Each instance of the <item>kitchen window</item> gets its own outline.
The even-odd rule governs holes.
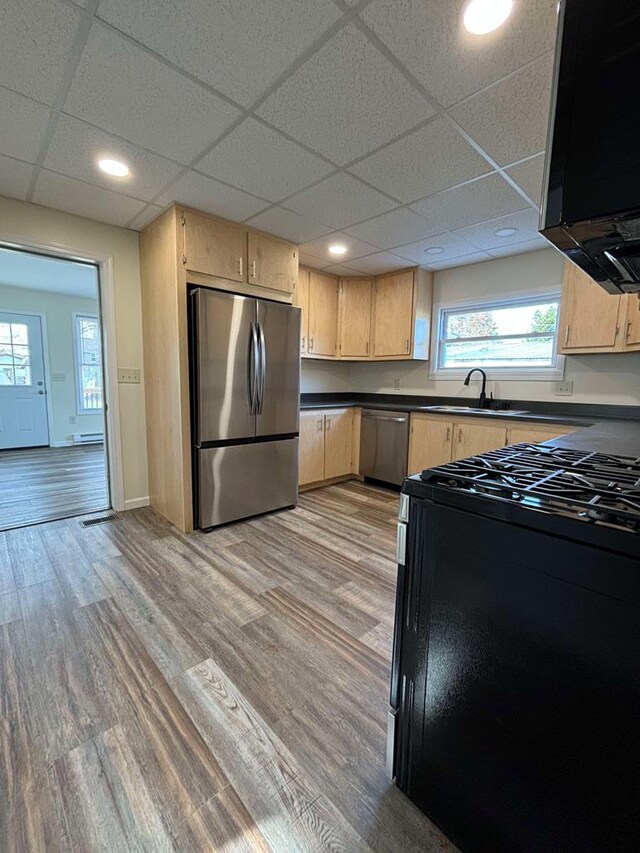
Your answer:
[[[102,411],[103,401],[101,347],[99,321],[96,316],[81,314],[74,314],[74,327],[76,351],[76,369],[77,409],[79,414],[97,413]]]
[[[518,300],[494,300],[472,304],[441,306],[437,313],[438,323],[435,358],[435,373],[439,378],[463,376],[472,367],[480,367],[491,371],[493,378],[530,379],[556,378],[563,375],[563,358],[557,354],[557,341],[560,294],[546,294]]]

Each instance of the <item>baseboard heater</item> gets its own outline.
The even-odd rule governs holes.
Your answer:
[[[101,443],[104,441],[104,433],[94,432],[92,433],[77,433],[72,436],[74,445],[84,444]]]

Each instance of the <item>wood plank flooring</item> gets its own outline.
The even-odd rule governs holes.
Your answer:
[[[53,448],[40,448],[0,451],[0,531],[66,517],[101,511],[109,507],[109,503],[103,446],[99,444],[73,447]]]
[[[346,851],[454,851],[453,845],[384,777],[385,733],[395,585],[394,540],[397,495],[351,481],[302,495],[297,509],[269,515],[205,534],[181,535],[148,508],[121,514],[116,522],[83,529],[76,518],[0,534],[0,845],[6,853],[114,851]]]

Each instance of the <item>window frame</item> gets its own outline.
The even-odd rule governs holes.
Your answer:
[[[560,323],[561,290],[534,292],[515,297],[502,297],[494,294],[481,299],[441,303],[434,306],[434,330],[431,357],[432,368],[429,377],[436,379],[464,379],[470,369],[477,366],[485,370],[492,380],[532,381],[564,379],[565,357],[558,353],[558,335]],[[553,363],[549,366],[514,367],[485,365],[481,362],[468,368],[458,367],[444,367],[441,363],[443,350],[445,325],[449,315],[453,314],[523,307],[556,301],[558,305],[558,321],[553,337]],[[512,337],[521,339],[530,333],[503,335],[500,339]]]
[[[103,415],[104,411],[104,378],[103,363],[102,340],[102,330],[100,324],[100,319],[98,315],[87,312],[79,312],[72,312],[73,324],[75,384],[76,412],[78,416],[93,415]],[[83,407],[82,366],[83,368],[81,338],[79,332],[79,319],[86,319],[95,320],[98,326],[100,359],[98,365],[102,381],[102,404],[99,408],[87,409]]]

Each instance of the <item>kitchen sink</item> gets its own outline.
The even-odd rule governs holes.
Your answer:
[[[521,410],[502,409],[496,410],[486,408],[484,409],[465,406],[434,405],[432,406],[424,406],[420,407],[420,411],[438,412],[456,414],[460,413],[465,414],[485,414],[508,416],[528,414],[528,412]]]

